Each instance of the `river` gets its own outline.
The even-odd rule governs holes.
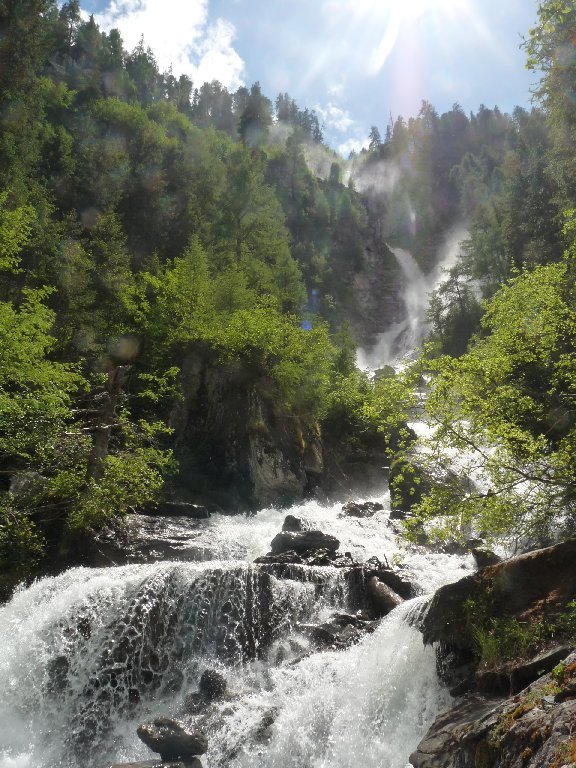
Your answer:
[[[389,524],[387,492],[372,498],[384,502],[385,509],[366,520],[342,516],[340,504],[324,505],[311,501],[288,510],[266,509],[252,517],[213,515],[209,520],[143,519],[152,541],[171,541],[170,559],[108,568],[75,568],[22,589],[0,611],[0,768],[98,768],[111,763],[150,759],[154,756],[135,736],[138,723],[158,715],[181,716],[184,696],[197,688],[200,673],[209,666],[224,672],[233,695],[213,713],[208,724],[210,749],[203,759],[206,768],[269,766],[273,768],[401,768],[448,696],[436,680],[434,650],[424,647],[419,632],[409,623],[410,614],[422,609],[423,597],[402,605],[381,622],[376,632],[348,649],[309,653],[310,641],[299,625],[321,620],[351,607],[347,584],[340,568],[297,566],[284,578],[277,578],[252,560],[266,553],[287,512],[307,518],[315,527],[339,537],[342,549],[362,561],[373,555],[394,563],[424,596],[473,568],[472,558],[403,550]],[[272,722],[262,737],[262,722]]]

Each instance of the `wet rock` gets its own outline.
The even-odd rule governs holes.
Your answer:
[[[271,731],[271,727],[274,723],[278,715],[278,710],[274,709],[271,709],[264,713],[255,731],[252,736],[252,740],[256,743],[261,744],[266,744],[270,739],[272,734]]]
[[[297,553],[302,553],[311,550],[326,550],[329,552],[336,552],[340,546],[340,542],[335,537],[318,530],[309,530],[297,532],[284,531],[276,535],[271,543],[271,555],[280,554],[291,550]]]
[[[576,691],[576,653],[565,659],[562,673],[553,678],[548,674],[532,684],[520,694],[500,701],[476,696],[469,697],[439,716],[410,758],[410,763],[416,768],[531,768],[556,767],[572,765],[573,727],[576,717],[576,698],[561,696],[573,686]],[[560,693],[554,697],[549,691],[560,686]]]
[[[342,556],[337,556],[334,552],[323,549],[314,549],[299,553],[293,550],[289,550],[278,554],[270,554],[256,558],[254,562],[259,564],[278,565],[285,565],[336,566],[340,564],[344,567],[351,564],[349,560]]]
[[[227,689],[227,682],[225,676],[215,670],[207,669],[202,674],[199,683],[199,690],[207,699],[211,701],[222,697]]]
[[[151,750],[160,754],[162,761],[166,762],[193,757],[204,754],[208,748],[208,741],[206,735],[200,731],[191,731],[183,722],[164,717],[160,717],[151,722],[140,725],[137,729],[138,736]]]
[[[125,763],[116,763],[106,768],[203,768],[203,765],[200,759],[195,756],[184,761],[175,761],[165,762],[161,760],[155,760]]]
[[[356,502],[349,502],[342,506],[342,514],[345,516],[361,518],[367,518],[372,517],[375,513],[384,509],[384,506],[378,502],[369,502],[362,502],[364,503]]]
[[[288,514],[285,518],[282,528],[282,532],[298,532],[309,531],[311,527],[310,523],[304,519],[290,514]]]
[[[200,731],[191,731],[184,723],[168,718],[157,718],[156,720],[138,727],[137,732],[141,740],[154,751],[159,752],[162,760],[167,761],[178,759],[187,760],[192,757],[203,754],[207,751],[208,743],[206,735]]]
[[[59,655],[48,662],[46,669],[48,679],[47,686],[47,691],[51,694],[61,694],[67,686],[68,682],[69,662],[67,657],[63,655]]]
[[[227,684],[226,678],[220,673],[215,670],[207,669],[202,674],[199,683],[199,690],[188,695],[185,698],[184,704],[186,712],[193,714],[204,714],[213,702],[226,698]]]
[[[438,644],[436,656],[438,676],[443,685],[447,687],[451,695],[455,697],[460,696],[475,689],[476,683],[475,675],[478,667],[478,659],[474,651],[470,649],[462,648],[442,642]]]
[[[337,645],[344,647],[348,647],[360,641],[363,635],[359,628],[348,623],[337,636],[336,641]]]
[[[179,517],[184,517],[197,520],[202,520],[210,518],[210,512],[206,506],[178,501],[166,501],[158,504],[153,513],[160,516]]]
[[[472,547],[471,552],[478,568],[482,568],[488,566],[495,565],[503,560],[491,550],[489,548],[481,546],[482,547]]]
[[[404,600],[411,599],[419,594],[417,588],[408,580],[404,578],[396,572],[390,570],[388,571],[381,571],[376,574],[379,580],[388,586]]]
[[[340,631],[341,627],[327,622],[319,625],[302,625],[303,628],[308,630],[313,640],[322,644],[332,644]]]
[[[367,593],[374,609],[379,615],[384,616],[388,614],[391,610],[403,602],[402,598],[387,585],[380,581],[377,576],[372,576],[367,583]]]
[[[298,630],[309,635],[314,642],[321,646],[335,648],[339,647],[344,648],[356,643],[365,635],[374,631],[379,622],[370,620],[360,615],[344,614],[334,614],[331,620],[318,625],[310,624],[303,624],[297,625]]]

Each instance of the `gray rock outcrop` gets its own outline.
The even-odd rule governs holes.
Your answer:
[[[576,720],[576,654],[572,654],[553,673],[541,678],[516,696],[498,702],[473,695],[439,716],[409,760],[415,768],[559,768],[572,766],[576,760],[576,740],[573,733]]]

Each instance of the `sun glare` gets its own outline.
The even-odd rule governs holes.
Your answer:
[[[347,7],[350,14],[357,27],[371,30],[372,35],[379,35],[379,40],[372,52],[369,68],[372,73],[378,72],[389,57],[403,31],[416,21],[429,22],[438,30],[449,26],[470,15],[470,0],[349,0]]]
[[[445,15],[450,16],[465,8],[469,0],[356,0],[353,5],[355,14],[383,21],[394,17],[400,20],[412,19],[426,15],[440,16]]]

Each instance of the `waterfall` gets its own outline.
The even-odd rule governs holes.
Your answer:
[[[458,226],[451,231],[440,249],[435,266],[429,273],[424,273],[411,253],[405,249],[389,247],[400,269],[402,276],[402,286],[401,297],[403,309],[403,317],[380,335],[372,348],[368,350],[362,349],[358,350],[358,366],[362,369],[376,370],[386,365],[398,365],[401,361],[410,357],[423,341],[428,329],[426,318],[430,297],[445,279],[446,273],[456,264],[460,249],[460,243],[469,235],[463,226]]]
[[[435,679],[433,652],[423,647],[419,633],[406,622],[407,605],[393,612],[372,635],[350,649],[311,653],[310,641],[299,624],[324,621],[335,612],[349,610],[347,586],[341,568],[290,566],[282,579],[269,566],[251,564],[254,555],[266,553],[271,537],[280,529],[286,511],[268,509],[251,518],[216,516],[204,522],[165,519],[156,521],[155,535],[180,530],[173,560],[104,568],[76,568],[20,589],[0,611],[0,768],[100,768],[108,763],[150,759],[151,755],[135,734],[137,724],[158,715],[182,716],[184,697],[196,689],[201,672],[208,667],[222,670],[234,695],[206,721],[210,747],[204,762],[207,768],[251,768],[256,765],[340,768],[355,765],[401,768],[444,699]],[[372,555],[402,558],[404,572],[424,593],[460,576],[472,566],[469,558],[401,551],[387,523],[387,509],[366,520],[340,516],[340,507],[310,502],[290,510],[340,538],[343,546],[362,560]]]
[[[403,768],[411,749],[415,747],[439,710],[449,699],[436,680],[434,650],[424,647],[419,633],[405,621],[410,604],[398,608],[384,620],[376,633],[365,641],[344,653],[328,652],[311,656],[294,668],[282,667],[274,671],[274,687],[269,696],[268,707],[277,707],[279,714],[271,729],[271,737],[268,744],[251,748],[233,763],[240,768],[255,768],[264,764],[269,768],[299,768],[304,765],[320,768]]]

